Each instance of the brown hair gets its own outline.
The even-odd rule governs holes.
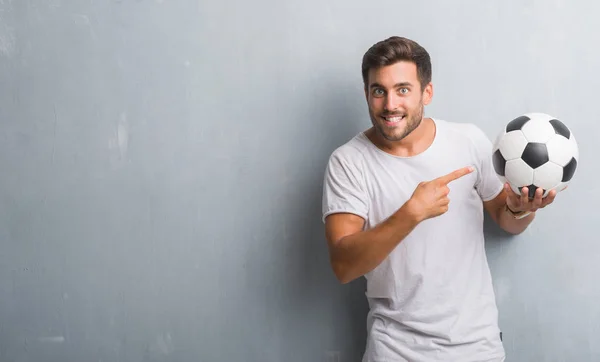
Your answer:
[[[368,84],[368,74],[370,69],[390,65],[400,61],[409,61],[416,64],[418,77],[422,91],[431,80],[432,75],[432,70],[430,57],[427,51],[415,41],[402,37],[396,36],[392,36],[373,45],[364,55],[362,61],[362,75],[365,86]]]

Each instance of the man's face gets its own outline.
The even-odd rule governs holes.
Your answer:
[[[432,93],[431,83],[422,91],[418,77],[416,65],[411,62],[402,61],[391,65],[369,70],[368,83],[365,90],[371,120],[378,134],[389,141],[400,141],[417,128],[423,117],[424,105],[429,104]]]

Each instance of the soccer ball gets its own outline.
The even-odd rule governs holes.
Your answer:
[[[575,137],[569,128],[561,121],[549,115],[542,113],[528,113],[511,120],[497,137],[493,146],[493,153],[492,157],[494,170],[503,183],[507,182],[516,194],[521,195],[521,187],[528,187],[528,198],[533,198],[537,189],[542,187],[544,197],[553,189],[560,192],[569,184],[575,173],[579,158],[579,150]]]

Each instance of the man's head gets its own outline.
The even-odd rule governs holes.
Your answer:
[[[364,55],[362,65],[362,73],[369,112],[373,125],[379,134],[389,141],[399,141],[411,133],[420,123],[423,117],[424,105],[429,104],[432,96],[431,73],[431,63],[428,51],[412,40],[400,37],[391,37],[373,45]]]

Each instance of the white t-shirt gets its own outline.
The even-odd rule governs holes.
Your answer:
[[[483,131],[473,124],[450,122],[434,119],[437,131],[432,145],[425,151],[413,157],[400,157],[391,155],[379,149],[361,132],[332,153],[326,169],[323,194],[323,217],[338,212],[353,213],[366,219],[366,228],[374,227],[399,209],[411,196],[419,182],[431,180],[468,165],[474,165],[475,171],[450,183],[449,210],[440,216],[422,222],[373,270],[365,275],[367,282],[366,294],[370,307],[367,323],[368,337],[363,362],[471,362],[504,361],[505,353],[500,337],[495,296],[484,246],[483,222],[484,212],[482,201],[491,200],[501,192],[503,184],[494,172],[491,155],[492,144]]]

